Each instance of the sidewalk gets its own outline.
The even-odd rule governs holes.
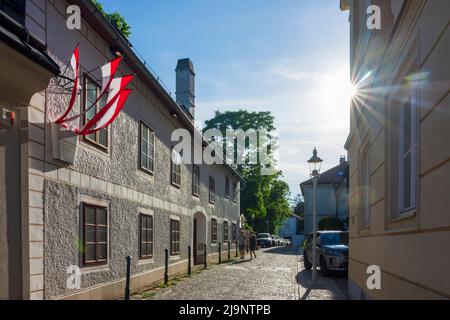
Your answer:
[[[318,270],[317,277],[317,283],[313,284],[311,280],[312,278],[312,271],[305,270],[303,264],[303,257],[299,255],[298,266],[299,271],[296,277],[297,279],[299,294],[299,300],[347,300],[348,298],[346,294],[338,285],[335,281],[346,281],[343,279],[335,279],[332,277],[323,277]]]

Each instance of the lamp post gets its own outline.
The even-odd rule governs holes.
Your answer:
[[[312,245],[313,249],[313,258],[312,281],[314,284],[317,280],[317,271],[316,250],[317,249],[316,242],[317,216],[317,187],[318,181],[320,177],[320,171],[321,165],[323,161],[320,157],[317,156],[317,150],[318,149],[314,148],[313,155],[308,161],[310,168],[310,176],[312,180],[313,184],[313,241]]]

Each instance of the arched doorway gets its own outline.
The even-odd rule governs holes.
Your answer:
[[[206,242],[206,216],[202,211],[198,211],[194,214],[193,229],[193,252],[194,264],[200,264],[204,263],[205,256],[204,245]]]

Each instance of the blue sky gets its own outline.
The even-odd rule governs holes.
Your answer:
[[[328,169],[338,164],[339,156],[345,154],[343,146],[349,130],[349,34],[348,13],[339,11],[339,0],[312,1],[308,0],[187,0],[182,1],[114,0],[101,0],[106,12],[115,11],[121,12],[132,27],[131,42],[171,91],[175,91],[175,68],[177,59],[187,57],[193,61],[196,74],[196,120],[201,123],[212,116],[215,110],[236,110],[242,108],[253,110],[271,111],[275,115],[280,137],[280,168],[294,195],[300,192],[299,183],[307,179],[309,170],[306,161],[311,155],[313,147],[317,146],[320,155],[324,160],[323,169]]]

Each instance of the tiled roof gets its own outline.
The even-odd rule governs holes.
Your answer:
[[[349,162],[345,161],[340,164],[336,166],[331,169],[326,171],[321,174],[319,179],[318,184],[339,184],[344,179],[346,175],[346,171],[348,166],[348,163]],[[304,185],[312,185],[312,180],[310,179],[300,184],[303,188]]]

